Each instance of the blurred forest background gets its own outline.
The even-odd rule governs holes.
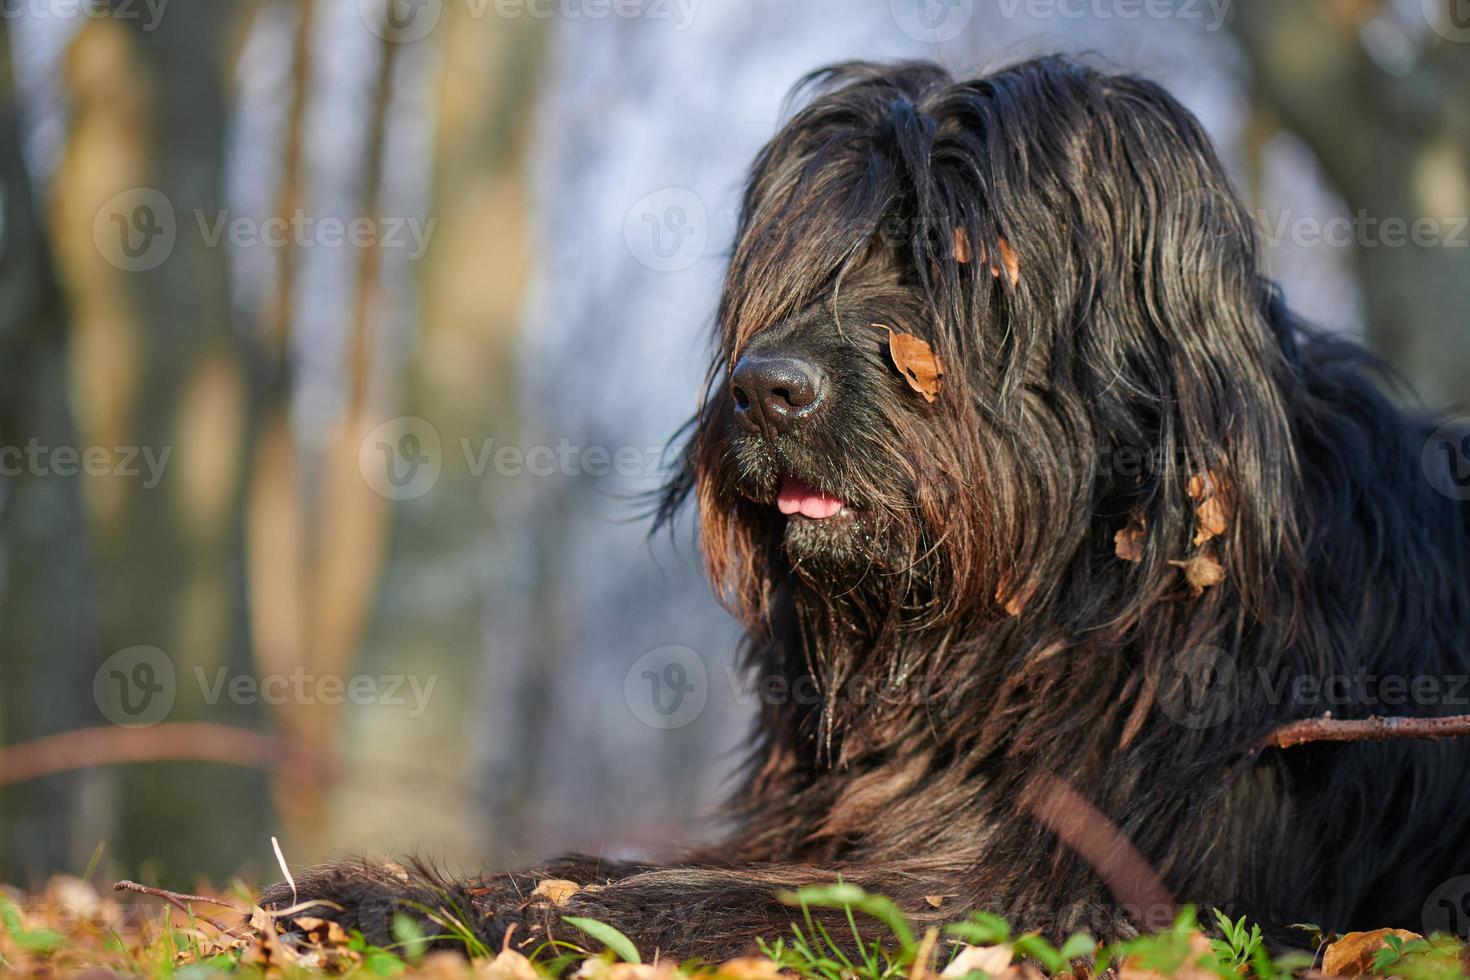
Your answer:
[[[849,57],[929,57],[962,72],[1061,49],[1167,83],[1206,122],[1264,225],[1272,268],[1299,310],[1326,327],[1361,333],[1441,407],[1470,405],[1470,3],[1460,0],[188,0],[12,0],[0,14],[0,879],[21,882],[86,866],[102,840],[106,869],[177,885],[238,872],[274,878],[273,833],[295,866],[343,851],[419,851],[455,865],[523,863],[563,848],[656,855],[687,841],[722,789],[752,706],[731,673],[736,631],[709,597],[688,540],[645,542],[638,495],[659,483],[659,449],[694,407],[742,170],[779,121],[785,90],[813,66]],[[640,664],[688,666],[700,707],[673,722],[646,703]],[[1393,236],[1389,218],[1424,232]]]

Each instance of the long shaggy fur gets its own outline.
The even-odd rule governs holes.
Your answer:
[[[787,928],[777,890],[842,878],[889,894],[917,916],[951,919],[977,907],[1010,915],[1021,928],[1127,936],[1141,917],[1027,808],[1045,779],[1062,779],[1133,842],[1177,897],[1277,924],[1420,927],[1421,904],[1438,882],[1470,870],[1470,746],[1463,741],[1258,748],[1274,726],[1325,710],[1292,685],[1300,678],[1369,678],[1330,706],[1336,716],[1457,713],[1449,696],[1390,708],[1382,678],[1435,678],[1446,696],[1470,673],[1470,549],[1465,508],[1430,485],[1419,459],[1434,423],[1399,410],[1383,392],[1390,383],[1354,345],[1305,330],[1264,275],[1254,229],[1198,122],[1159,86],[1052,57],[960,82],[932,64],[844,64],[815,73],[800,89],[801,107],[754,162],[719,314],[718,349],[684,459],[660,509],[668,521],[693,497],[711,580],[749,631],[749,670],[814,696],[766,699],[726,844],[669,868],[580,860],[457,886],[394,867],[337,864],[307,873],[302,891],[356,907],[440,891],[459,895],[469,926],[496,945],[515,921],[518,940],[545,937],[566,913],[601,918],[664,955],[730,956]],[[729,379],[742,356],[792,353],[820,366],[828,386],[821,414],[777,437],[738,424]],[[925,338],[947,367],[941,392],[931,405],[907,387],[888,358],[886,327]],[[779,515],[773,502],[791,476],[846,502],[857,516],[835,531]],[[1180,714],[1209,662],[1225,707],[1206,719]],[[545,875],[592,884],[560,908],[529,894]],[[1200,486],[1211,487],[1228,519],[1220,536],[1200,536]],[[1214,560],[1224,579],[1196,594],[1177,562]],[[1114,536],[1128,528],[1142,538],[1137,562],[1119,557]],[[995,268],[1009,249],[1020,276]]]

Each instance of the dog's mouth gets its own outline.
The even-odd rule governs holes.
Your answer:
[[[854,510],[846,501],[832,494],[821,491],[799,477],[789,474],[782,476],[776,499],[776,505],[781,514],[791,517],[798,517],[813,521],[827,521],[851,515]]]
[[[873,537],[868,511],[833,492],[819,488],[807,480],[790,473],[780,475],[773,504],[776,510],[784,517],[783,546],[789,558],[800,567],[824,567],[830,571],[847,568],[866,568],[872,559]]]

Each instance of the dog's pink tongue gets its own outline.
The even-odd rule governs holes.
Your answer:
[[[834,516],[844,508],[844,502],[837,498],[821,493],[800,479],[787,475],[783,479],[777,500],[777,507],[783,515],[799,514],[812,519],[825,519]]]

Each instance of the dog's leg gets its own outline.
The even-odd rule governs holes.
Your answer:
[[[551,938],[595,949],[601,945],[562,920],[574,915],[606,922],[630,938],[644,957],[725,959],[754,951],[756,938],[774,939],[791,936],[791,923],[804,923],[804,911],[782,903],[780,892],[811,885],[829,885],[841,880],[893,899],[914,921],[952,921],[977,905],[972,883],[917,867],[885,866],[822,867],[797,864],[758,864],[735,867],[615,865],[589,858],[569,858],[539,870],[510,873],[469,881],[449,881],[427,869],[348,861],[309,869],[297,875],[296,901],[323,900],[334,903],[302,910],[298,914],[335,920],[377,944],[393,943],[395,916],[406,915],[418,921],[425,935],[440,937],[436,946],[461,946],[442,924],[451,916],[494,952],[506,944],[527,954]],[[852,945],[852,930],[843,911],[810,910],[839,944]],[[292,888],[276,884],[262,896],[262,904],[277,911],[293,904]],[[864,940],[890,937],[882,922],[858,917]],[[536,889],[543,880],[566,879],[580,887],[571,895],[565,887]],[[944,896],[942,913],[933,908],[933,896]]]

